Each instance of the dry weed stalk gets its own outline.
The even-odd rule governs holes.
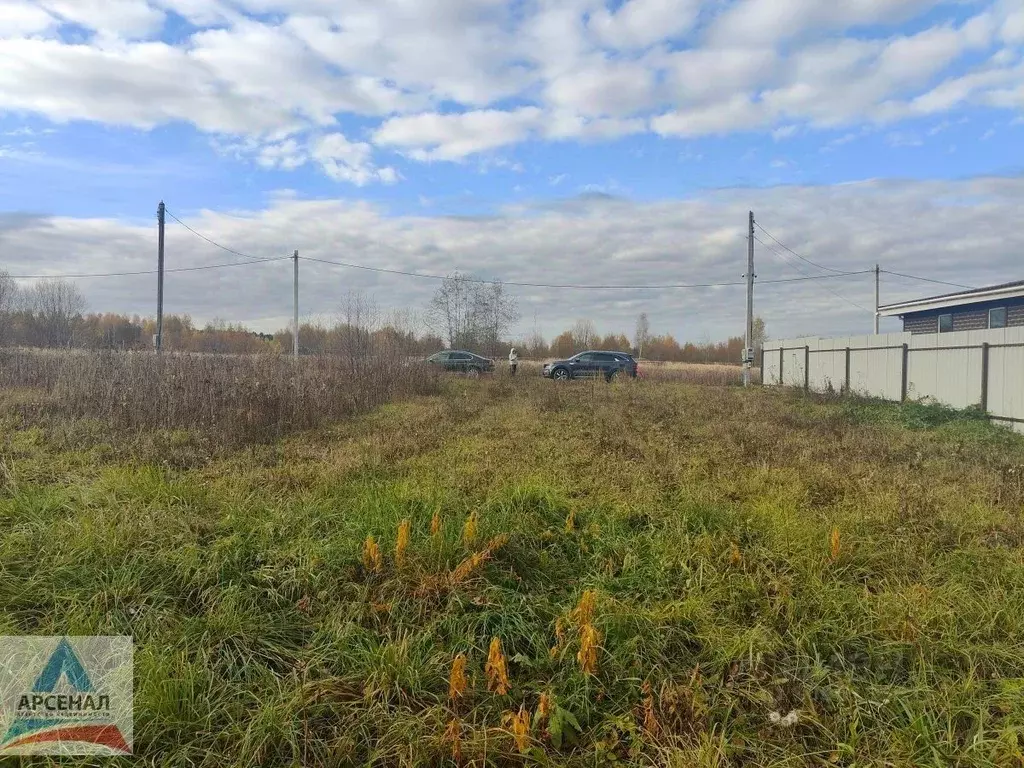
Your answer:
[[[577,658],[584,674],[591,675],[596,674],[598,666],[597,655],[601,640],[600,632],[591,624],[587,623],[581,628],[580,635],[580,649],[577,654]]]
[[[461,723],[458,718],[453,718],[448,724],[445,730],[444,737],[444,741],[451,745],[453,759],[457,764],[461,764],[463,760],[463,755],[461,745],[461,732],[462,728]]]
[[[379,573],[382,567],[382,558],[380,550],[373,536],[369,534],[364,543],[362,557],[362,561],[365,568],[368,572]]]
[[[395,561],[397,565],[401,565],[404,560],[406,551],[409,545],[411,536],[411,523],[409,519],[404,519],[400,524],[398,529],[395,552]]]
[[[449,681],[449,697],[453,700],[457,700],[463,696],[468,686],[466,671],[467,658],[465,654],[460,653],[454,658],[452,666]]]
[[[524,753],[529,749],[530,743],[530,716],[523,704],[518,713],[507,713],[504,718],[509,729],[520,752]]]
[[[478,519],[477,514],[474,510],[467,518],[463,530],[463,539],[464,543],[467,547],[471,547],[476,543],[478,532]]]
[[[508,693],[510,686],[507,669],[507,663],[503,652],[500,638],[494,637],[491,642],[485,669],[488,681],[488,689],[503,696]]]

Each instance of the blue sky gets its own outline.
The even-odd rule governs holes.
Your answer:
[[[16,275],[100,271],[151,260],[152,215],[160,198],[196,228],[231,247],[264,256],[290,250],[414,271],[465,271],[527,282],[725,282],[743,271],[745,209],[798,252],[838,269],[860,269],[882,259],[890,269],[973,285],[1019,278],[1020,235],[993,238],[992,223],[1019,210],[1024,159],[1024,10],[1019,0],[854,0],[841,4],[816,0],[373,0],[0,0],[0,268]],[[685,338],[734,334],[742,324],[724,291],[625,296],[521,290],[522,331],[556,332],[579,317],[594,315],[602,331],[629,330],[637,311],[650,311],[658,329]],[[272,272],[252,267],[249,291],[226,295],[237,276],[181,278],[181,300],[170,309],[274,329],[288,318]],[[758,306],[775,335],[859,330],[864,313],[814,284],[764,288]],[[347,289],[369,293],[387,311],[422,309],[434,285],[338,269],[319,274],[308,294],[307,317],[329,317]],[[82,281],[92,309],[149,313],[152,300],[144,280]],[[760,277],[796,276],[809,266],[767,252],[758,256]],[[205,243],[182,241],[181,264],[215,263]],[[894,299],[942,290],[933,284],[893,281],[886,290]],[[857,303],[871,302],[870,286],[858,283],[834,288]],[[921,214],[953,210],[929,225],[931,241],[921,241]]]

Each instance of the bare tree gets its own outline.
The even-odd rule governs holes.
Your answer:
[[[573,326],[570,332],[574,342],[575,347],[579,349],[587,349],[593,347],[597,340],[597,332],[593,322],[589,320],[578,320]]]
[[[0,271],[0,345],[7,344],[12,336],[12,328],[16,309],[18,304],[19,290],[17,282],[5,271]]]
[[[429,327],[444,338],[451,349],[461,345],[469,325],[469,285],[460,273],[455,272],[444,279],[428,305],[426,313],[426,320]]]
[[[765,343],[768,339],[766,327],[764,320],[760,317],[756,317],[753,322],[751,345],[754,351],[755,359],[758,359]]]
[[[495,281],[488,284],[477,285],[474,291],[474,305],[477,316],[478,343],[491,355],[497,354],[502,340],[519,318],[518,308],[513,298],[508,295],[502,283]]]
[[[634,341],[637,351],[638,357],[643,358],[643,350],[650,337],[650,326],[647,314],[644,312],[639,315],[636,323]]]
[[[36,284],[28,294],[27,302],[37,324],[44,344],[53,347],[69,347],[73,343],[75,329],[86,309],[85,299],[73,283],[63,280],[45,280]]]
[[[368,362],[373,352],[373,333],[379,324],[380,313],[375,303],[360,292],[350,290],[346,295],[341,306],[338,319],[339,324],[338,353],[347,360],[352,371],[357,371],[364,363]]]
[[[502,283],[496,281],[491,283],[477,283],[456,272],[446,278],[438,289],[427,308],[425,320],[430,328],[444,338],[451,348],[481,349],[493,353],[519,316],[514,298],[508,295]]]

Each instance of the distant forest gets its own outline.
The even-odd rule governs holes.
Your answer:
[[[379,311],[363,297],[349,295],[335,319],[326,323],[300,324],[300,353],[305,354],[340,354],[369,353],[384,348],[408,355],[426,355],[453,345],[493,357],[504,357],[513,345],[523,359],[563,358],[587,349],[625,350],[649,360],[715,363],[739,363],[744,344],[742,335],[723,341],[679,342],[670,334],[651,334],[645,314],[639,317],[632,339],[624,333],[600,335],[591,320],[581,320],[549,341],[537,332],[520,339],[512,338],[502,322],[485,327],[492,332],[474,332],[471,323],[450,334],[418,330],[407,315],[383,320]],[[0,271],[0,346],[130,350],[152,349],[156,319],[134,315],[88,312],[85,300],[74,284],[63,280],[46,280],[24,289]],[[271,334],[255,332],[242,325],[215,320],[199,326],[187,315],[165,315],[163,322],[163,348],[170,351],[243,354],[292,351],[292,332],[290,328]],[[755,347],[760,347],[766,337],[763,320],[755,322]],[[425,325],[431,326],[429,314]]]

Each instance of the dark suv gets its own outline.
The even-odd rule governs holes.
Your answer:
[[[491,372],[495,369],[494,361],[467,351],[453,350],[445,350],[437,353],[427,358],[426,362],[445,371],[464,373],[470,376],[477,376],[484,372]]]
[[[602,376],[609,381],[620,374],[634,378],[637,376],[638,368],[636,361],[630,354],[620,352],[602,351],[585,351],[565,360],[555,361],[544,366],[542,373],[544,377],[559,380]]]

